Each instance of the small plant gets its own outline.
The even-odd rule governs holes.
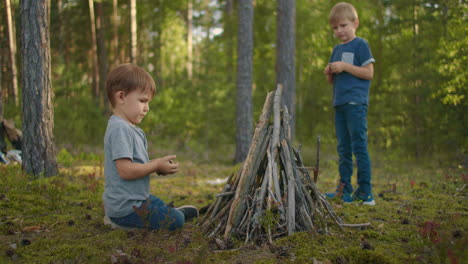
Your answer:
[[[74,157],[64,148],[62,148],[59,152],[57,156],[57,162],[63,166],[66,167],[71,167],[75,161]]]
[[[435,244],[440,242],[440,239],[438,229],[440,228],[440,224],[436,222],[430,221],[426,221],[423,225],[419,230],[419,235],[420,233],[421,237],[429,239],[431,242]]]
[[[262,227],[266,230],[270,230],[272,227],[276,226],[279,221],[279,217],[278,212],[276,207],[272,207],[270,210],[266,210],[261,218],[260,223]]]

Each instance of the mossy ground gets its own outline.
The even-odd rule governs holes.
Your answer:
[[[102,223],[103,215],[102,201],[103,183],[101,162],[92,161],[86,162],[73,160],[67,155],[67,167],[61,169],[61,176],[33,180],[22,172],[19,165],[0,166],[0,263],[351,263],[467,263],[468,227],[467,178],[466,168],[456,165],[437,168],[412,164],[394,166],[383,162],[374,162],[373,181],[377,205],[373,207],[354,204],[343,204],[339,201],[331,201],[336,211],[346,223],[371,223],[370,227],[340,229],[332,225],[327,235],[308,233],[298,233],[275,240],[273,245],[263,244],[245,244],[235,239],[227,251],[219,249],[219,245],[202,234],[195,222],[188,223],[184,229],[175,232],[142,230],[132,231],[113,230]],[[208,184],[207,180],[227,177],[239,167],[228,165],[198,162],[180,159],[181,171],[176,175],[168,177],[156,177],[152,179],[151,192],[167,202],[173,201],[176,205],[191,204],[202,207],[212,202],[216,194],[221,191],[223,184]],[[322,192],[333,191],[337,179],[335,161],[323,159],[318,185]]]

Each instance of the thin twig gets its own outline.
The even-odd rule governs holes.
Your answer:
[[[371,223],[354,224],[343,224],[345,223],[339,225],[342,227],[356,227],[354,228],[364,227],[371,226]]]

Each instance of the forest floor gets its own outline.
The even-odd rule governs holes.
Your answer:
[[[22,172],[19,165],[0,166],[0,263],[262,263],[451,263],[468,263],[468,213],[467,190],[468,177],[466,168],[456,164],[450,167],[442,168],[434,164],[426,166],[385,162],[373,162],[373,180],[377,206],[369,206],[331,201],[336,213],[347,223],[371,223],[370,227],[340,229],[332,224],[328,234],[318,234],[302,232],[274,240],[273,244],[261,243],[244,244],[242,240],[230,239],[226,245],[201,233],[196,220],[187,224],[183,229],[175,232],[142,230],[132,231],[113,230],[102,222],[104,214],[101,197],[104,188],[101,162],[81,161],[77,159],[62,163],[61,176],[32,180]],[[240,167],[221,164],[210,164],[180,159],[181,171],[175,175],[167,177],[153,177],[150,191],[167,202],[174,202],[176,206],[192,204],[200,208],[211,203],[224,186],[223,180]],[[332,191],[337,182],[336,161],[322,158],[321,172],[317,185],[322,192]]]

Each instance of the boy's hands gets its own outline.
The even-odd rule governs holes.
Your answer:
[[[325,66],[324,73],[328,82],[328,83],[332,84],[333,82],[333,74],[330,67],[331,64],[329,63],[326,67]]]
[[[173,174],[177,172],[178,170],[179,164],[173,160],[177,157],[174,155],[170,155],[162,158],[156,159],[155,162],[157,163],[157,167],[156,172],[161,175]]]
[[[331,82],[332,84],[332,80],[331,76],[334,74],[338,74],[342,72],[346,72],[358,78],[366,80],[372,80],[373,78],[373,63],[371,63],[361,67],[357,66],[341,61],[335,61],[337,62],[329,63],[328,65],[325,69],[324,73],[325,73],[330,84]]]
[[[336,74],[345,71],[346,63],[341,61],[338,61],[331,63],[328,65],[330,73]]]

